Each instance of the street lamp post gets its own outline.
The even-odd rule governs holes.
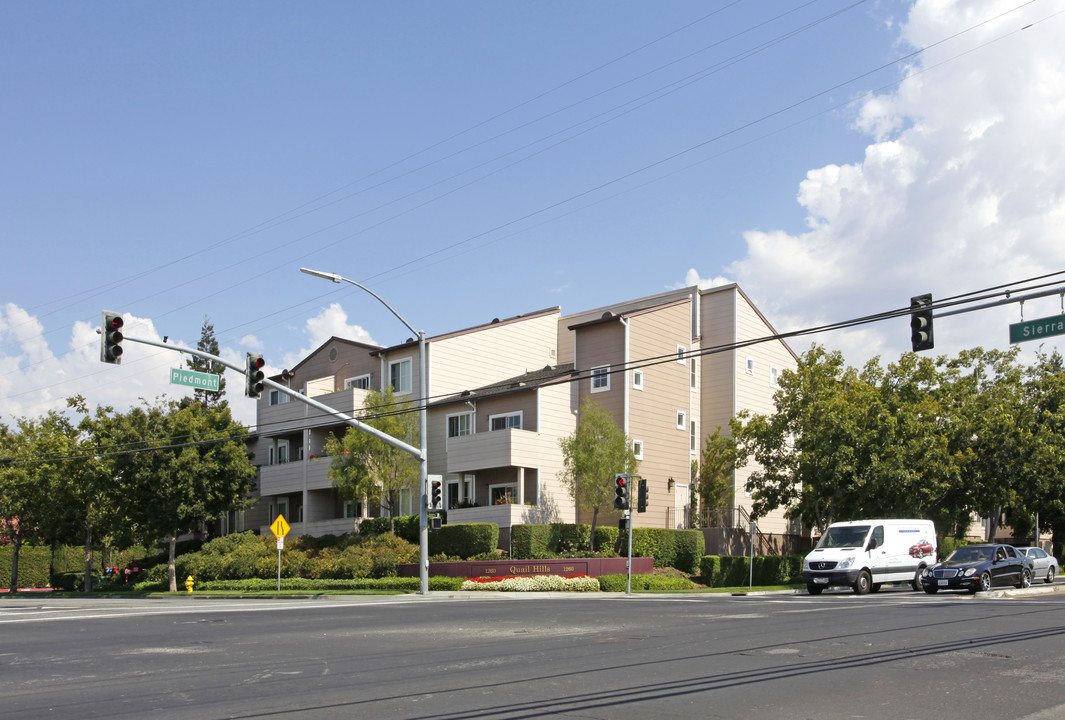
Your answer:
[[[337,274],[301,268],[302,273],[330,280],[335,283],[347,282],[367,292],[380,302],[412,332],[418,336],[420,368],[419,452],[416,456],[419,462],[419,517],[420,521],[419,544],[419,562],[420,594],[428,594],[428,520],[427,507],[428,479],[427,450],[427,404],[428,400],[426,347],[424,331],[417,331],[393,308],[373,291],[359,283]]]

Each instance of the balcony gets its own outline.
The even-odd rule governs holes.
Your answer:
[[[301,430],[309,425],[321,425],[328,422],[329,416],[321,411],[302,402],[292,400],[275,405],[260,405],[259,416],[257,422],[260,428],[265,428],[261,435],[276,436]],[[317,401],[349,416],[364,407],[367,391],[353,388],[312,397]]]
[[[505,504],[497,505],[451,509],[447,511],[447,520],[449,524],[467,523],[494,523],[501,528],[508,528],[515,525],[545,522],[541,508],[533,505]]]
[[[453,474],[503,467],[539,467],[558,453],[557,441],[542,436],[535,432],[513,428],[452,438],[447,440],[447,472]]]
[[[260,467],[260,496],[281,495],[301,491],[305,489],[312,490],[329,488],[332,486],[328,476],[328,471],[331,464],[329,458],[322,458],[316,461],[312,460],[297,461]]]

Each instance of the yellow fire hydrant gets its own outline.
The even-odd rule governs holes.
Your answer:
[[[193,576],[190,575],[186,578],[185,585],[186,588],[189,593],[193,592],[194,580]]]

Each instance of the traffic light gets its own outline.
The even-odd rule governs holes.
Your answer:
[[[253,398],[258,398],[264,387],[263,381],[265,377],[263,369],[265,362],[262,355],[248,352],[246,356],[246,396]]]
[[[641,513],[646,512],[648,501],[648,488],[646,479],[640,478],[638,482],[638,494],[637,511]]]
[[[629,495],[631,479],[631,475],[624,473],[615,474],[615,489],[614,508],[618,510],[629,510]]]
[[[910,309],[911,344],[913,352],[932,349],[934,346],[933,325],[932,296],[930,293],[911,298]]]
[[[430,484],[429,510],[442,510],[442,481],[433,479]]]
[[[121,344],[124,336],[121,331],[124,323],[123,318],[119,314],[108,311],[102,311],[101,340],[101,354],[100,358],[102,362],[113,364],[120,364],[123,351]]]

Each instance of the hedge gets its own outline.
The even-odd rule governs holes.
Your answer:
[[[439,530],[430,530],[428,539],[429,553],[433,555],[444,555],[454,557],[469,558],[492,553],[497,549],[499,540],[499,529],[496,523],[461,523],[450,525],[443,525]]]
[[[24,588],[47,587],[49,582],[49,568],[51,557],[50,549],[46,547],[22,545],[19,553],[18,588]],[[11,545],[0,546],[0,588],[10,588],[13,549]]]
[[[650,575],[631,575],[631,591],[655,591],[690,590],[694,588],[694,583],[686,578],[670,576]],[[600,590],[606,592],[626,592],[630,579],[624,574],[608,574],[599,576]]]
[[[572,557],[590,552],[591,529],[589,525],[555,523],[542,525],[530,524],[515,526],[512,530],[512,556],[516,559],[552,558],[560,555]],[[633,557],[653,557],[655,567],[674,567],[688,573],[697,573],[699,560],[705,551],[705,541],[701,531],[654,528],[633,528]],[[596,555],[627,555],[627,534],[620,536],[617,527],[596,527]],[[620,539],[620,553],[613,552]]]
[[[751,571],[750,558],[746,556],[704,556],[700,559],[699,568],[700,582],[709,587],[735,587],[746,586],[751,580]],[[801,584],[802,556],[755,556],[754,561],[753,584],[761,586]]]

